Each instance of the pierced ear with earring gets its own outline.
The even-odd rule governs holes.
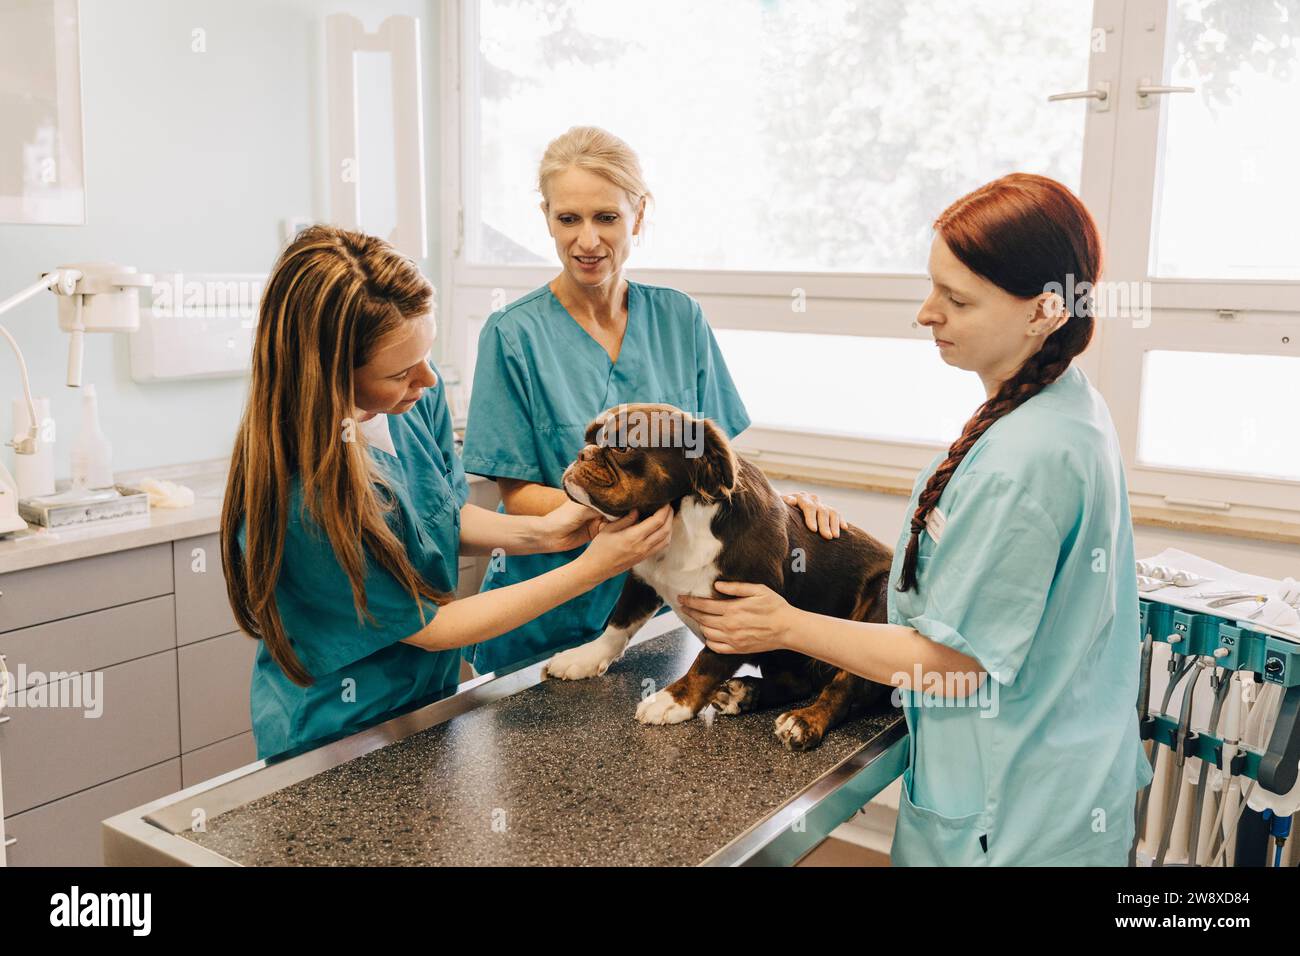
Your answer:
[[[1058,295],[1050,294],[1043,300],[1041,308],[1042,313],[1052,324],[1048,334],[1056,329],[1069,318],[1064,301]],[[1043,329],[1030,329],[1029,333],[1035,336],[1040,335]]]

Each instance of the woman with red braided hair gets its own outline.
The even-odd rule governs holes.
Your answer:
[[[887,624],[832,620],[795,609],[765,587],[720,582],[716,589],[734,600],[682,599],[714,651],[747,653],[786,647],[897,688],[910,733],[910,761],[904,777],[892,854],[895,865],[1125,865],[1133,841],[1135,793],[1152,779],[1139,739],[1136,713],[1139,643],[1133,536],[1121,450],[1106,404],[1073,360],[1087,348],[1095,331],[1091,290],[1101,275],[1102,253],[1096,225],[1084,205],[1064,185],[1042,176],[1012,173],[961,197],[937,218],[929,265],[932,288],[917,317],[932,334],[945,363],[980,375],[988,398],[971,416],[958,439],[917,478],[892,569]]]

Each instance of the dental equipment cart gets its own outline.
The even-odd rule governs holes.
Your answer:
[[[1247,584],[1214,591],[1214,579],[1225,579],[1233,573],[1180,552],[1165,552],[1197,566],[1199,573],[1173,587],[1143,577],[1144,562],[1139,562],[1139,583],[1147,593],[1138,599],[1142,644],[1138,709],[1141,738],[1152,742],[1151,760],[1159,768],[1151,786],[1140,793],[1138,805],[1139,836],[1153,865],[1194,865],[1217,865],[1224,856],[1230,866],[1237,845],[1237,827],[1248,807],[1263,815],[1252,832],[1266,838],[1248,840],[1238,851],[1236,865],[1281,865],[1293,815],[1300,800],[1300,640],[1296,626],[1295,602],[1300,593],[1293,578],[1280,583],[1235,577]],[[1168,682],[1158,708],[1151,703],[1153,649],[1161,643],[1169,647]],[[1209,716],[1193,725],[1194,707],[1206,710],[1206,700],[1196,700],[1197,687],[1208,684]],[[1158,564],[1156,578],[1171,582],[1170,568]],[[1274,627],[1260,621],[1265,607],[1273,611]],[[1210,584],[1210,589],[1192,590],[1195,583]],[[1273,854],[1268,853],[1268,839],[1275,841]],[[1218,803],[1218,813],[1202,811]],[[1182,703],[1171,708],[1177,691]],[[1136,844],[1131,861],[1140,856]]]

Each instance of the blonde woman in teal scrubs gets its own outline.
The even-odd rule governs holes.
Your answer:
[[[566,501],[560,477],[585,444],[585,428],[600,413],[620,403],[667,403],[714,421],[732,438],[751,422],[698,302],[680,291],[627,280],[622,273],[635,238],[641,234],[649,194],[635,153],[621,139],[594,127],[575,127],[550,143],[538,171],[543,211],[563,268],[557,278],[491,316],[481,334],[464,450],[465,470],[497,479],[507,514],[543,515]],[[602,631],[625,580],[620,576],[501,636],[472,648],[466,655],[479,673],[501,670],[537,656],[593,640]],[[573,559],[575,553],[513,556],[489,568],[482,586],[484,592],[527,580]],[[808,526],[829,538],[839,534],[839,515],[812,495],[800,494],[785,499],[801,508]],[[571,678],[596,676],[609,663],[561,655],[547,667],[552,676]]]

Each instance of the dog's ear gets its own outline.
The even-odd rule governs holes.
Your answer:
[[[727,438],[720,428],[712,420],[700,419],[692,422],[693,426],[702,430],[702,452],[698,457],[690,459],[693,470],[693,482],[697,493],[705,502],[729,497],[736,486],[739,475],[739,464]]]

